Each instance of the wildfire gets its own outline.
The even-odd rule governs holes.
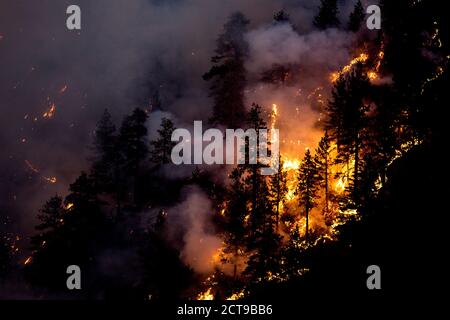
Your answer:
[[[335,184],[335,190],[337,193],[341,193],[344,192],[347,184],[347,178],[344,176],[338,179]]]
[[[225,299],[227,300],[238,300],[244,298],[244,290],[241,290],[241,291],[234,293],[229,297]]]
[[[372,81],[378,79],[378,74],[374,71],[369,71],[367,74],[367,75],[369,79],[370,80]]]
[[[330,79],[333,83],[337,81],[341,75],[348,73],[352,68],[355,64],[367,61],[369,57],[367,54],[363,53],[362,52],[359,56],[353,59],[345,66],[339,71],[338,72],[334,72],[330,75]]]
[[[211,292],[212,288],[208,288],[205,292],[201,293],[197,296],[197,300],[214,300],[214,296]]]
[[[361,53],[361,54],[353,59],[339,71],[330,74],[330,79],[333,84],[339,79],[339,77],[350,72],[353,66],[358,63],[365,63],[369,59],[369,55],[365,53]],[[383,45],[377,56],[377,61],[374,69],[367,72],[367,76],[371,82],[372,81],[379,79],[378,71],[381,65],[382,59],[383,61],[384,57]]]
[[[72,203],[68,203],[65,207],[66,210],[71,210],[69,209],[73,208],[74,204]]]
[[[286,159],[283,164],[283,170],[286,171],[293,170],[297,170],[300,166],[300,160],[298,159]]]

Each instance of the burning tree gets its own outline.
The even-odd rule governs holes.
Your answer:
[[[348,168],[351,160],[354,161],[352,182],[353,186],[352,195],[352,203],[358,204],[358,195],[359,173],[361,162],[361,153],[365,139],[364,135],[367,122],[366,113],[368,109],[365,99],[368,94],[370,82],[361,64],[356,64],[352,71],[339,77],[335,84],[332,94],[332,98],[327,107],[327,117],[326,128],[337,145],[338,157],[338,161],[347,163]]]
[[[276,231],[279,232],[280,207],[284,205],[287,192],[288,192],[287,181],[287,172],[283,168],[284,164],[280,154],[278,162],[278,171],[270,177],[269,184],[269,189],[270,197],[272,204],[274,208],[276,219]]]

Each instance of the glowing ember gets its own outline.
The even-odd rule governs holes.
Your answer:
[[[24,262],[24,263],[22,264],[27,265],[31,262],[32,258],[30,255]]]
[[[57,182],[57,178],[55,177],[43,177],[45,181],[46,180],[48,182],[53,184]]]
[[[42,117],[48,119],[52,118],[54,115],[56,111],[56,105],[53,103],[47,111],[43,113]]]
[[[29,169],[36,173],[39,173],[39,170],[32,165],[28,160],[25,160],[25,162]]]
[[[66,85],[64,85],[59,91],[60,94],[64,93],[67,89],[69,87]]]
[[[29,161],[27,160],[25,160],[25,163],[29,169],[35,173],[40,174],[40,170]],[[55,177],[51,177],[41,176],[44,180],[52,184],[55,184],[57,182],[57,178]]]

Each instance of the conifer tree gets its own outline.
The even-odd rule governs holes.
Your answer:
[[[330,139],[328,135],[327,130],[324,136],[322,137],[316,150],[315,157],[315,161],[317,165],[324,189],[325,198],[324,215],[327,216],[329,212],[329,181],[331,162],[331,158],[330,154],[331,150],[331,146]]]
[[[224,214],[226,221],[225,243],[228,244],[224,252],[233,254],[233,261],[229,261],[233,264],[233,279],[236,279],[237,273],[238,262],[241,255],[240,252],[244,252],[246,243],[245,240],[247,230],[246,221],[249,215],[248,205],[247,207],[248,199],[248,193],[244,184],[242,167],[238,166],[230,173],[231,184],[227,194],[226,208],[224,210]]]
[[[360,29],[363,22],[365,16],[364,9],[360,0],[358,0],[356,4],[355,5],[354,9],[351,13],[349,17],[348,28],[351,31],[356,32]]]
[[[245,16],[238,12],[231,15],[228,21],[224,26],[224,31],[217,40],[216,56],[212,58],[213,67],[203,76],[203,80],[212,80],[211,92],[210,94],[214,100],[213,113],[212,122],[223,124],[229,128],[233,128],[237,127],[243,123],[245,113],[244,96],[244,90],[246,82],[246,71],[244,65],[245,59],[248,53],[248,45],[244,38],[247,26],[249,22]]]
[[[318,13],[314,20],[314,25],[318,28],[323,30],[325,29],[339,26],[340,23],[337,16],[338,12],[337,4],[337,0],[321,0],[321,2]]]
[[[115,169],[118,164],[117,141],[115,125],[112,123],[109,111],[106,108],[95,130],[93,146],[94,155],[91,174],[100,192],[107,192],[112,191],[114,180]]]
[[[161,164],[166,164],[170,162],[171,152],[176,143],[171,141],[172,134],[175,129],[173,122],[169,119],[163,118],[161,123],[161,127],[158,131],[159,136],[156,140],[151,142],[153,148],[151,151],[151,159],[154,163]]]
[[[304,158],[300,166],[298,174],[296,194],[298,195],[299,199],[299,205],[304,208],[304,212],[306,221],[305,234],[305,238],[308,239],[309,229],[309,215],[312,209],[316,207],[316,201],[319,196],[318,195],[320,179],[319,171],[317,165],[308,149],[305,154]]]
[[[146,122],[148,117],[146,112],[141,109],[136,108],[133,113],[125,118],[120,129],[120,133],[118,138],[119,142],[119,150],[123,159],[123,165],[125,173],[134,178],[133,189],[133,201],[136,205],[138,201],[140,174],[140,168],[143,161],[146,160],[148,153],[147,131]]]
[[[338,150],[338,161],[350,163],[351,157],[354,163],[352,182],[352,202],[357,205],[359,179],[361,160],[361,153],[365,142],[364,129],[367,124],[367,118],[366,114],[368,107],[365,102],[370,86],[369,80],[361,64],[357,64],[352,71],[345,75],[341,75],[335,85],[332,93],[332,97],[327,106],[327,117],[326,128],[332,137],[336,142]]]
[[[283,170],[283,162],[280,154],[278,164],[278,171],[274,174],[270,176],[269,181],[269,186],[270,198],[274,207],[275,214],[276,218],[276,231],[278,232],[279,228],[280,208],[284,203],[285,196],[288,191],[287,184],[287,172]]]

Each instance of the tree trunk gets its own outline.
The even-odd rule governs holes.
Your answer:
[[[279,205],[281,200],[280,199],[280,187],[281,189],[279,178],[278,180],[277,196],[277,200],[276,217],[276,231],[278,235],[279,229]]]
[[[359,138],[357,133],[356,137],[355,146],[355,156],[354,175],[354,191],[353,189],[354,195],[354,201],[356,205],[357,201],[358,195],[357,197],[358,191],[358,180],[359,160]]]
[[[305,239],[308,240],[309,228],[309,209],[308,207],[304,208],[306,209],[306,222],[305,235]]]
[[[328,176],[328,154],[326,154],[325,165],[325,206],[326,214],[328,214],[329,210],[329,204],[328,200],[329,196]]]

